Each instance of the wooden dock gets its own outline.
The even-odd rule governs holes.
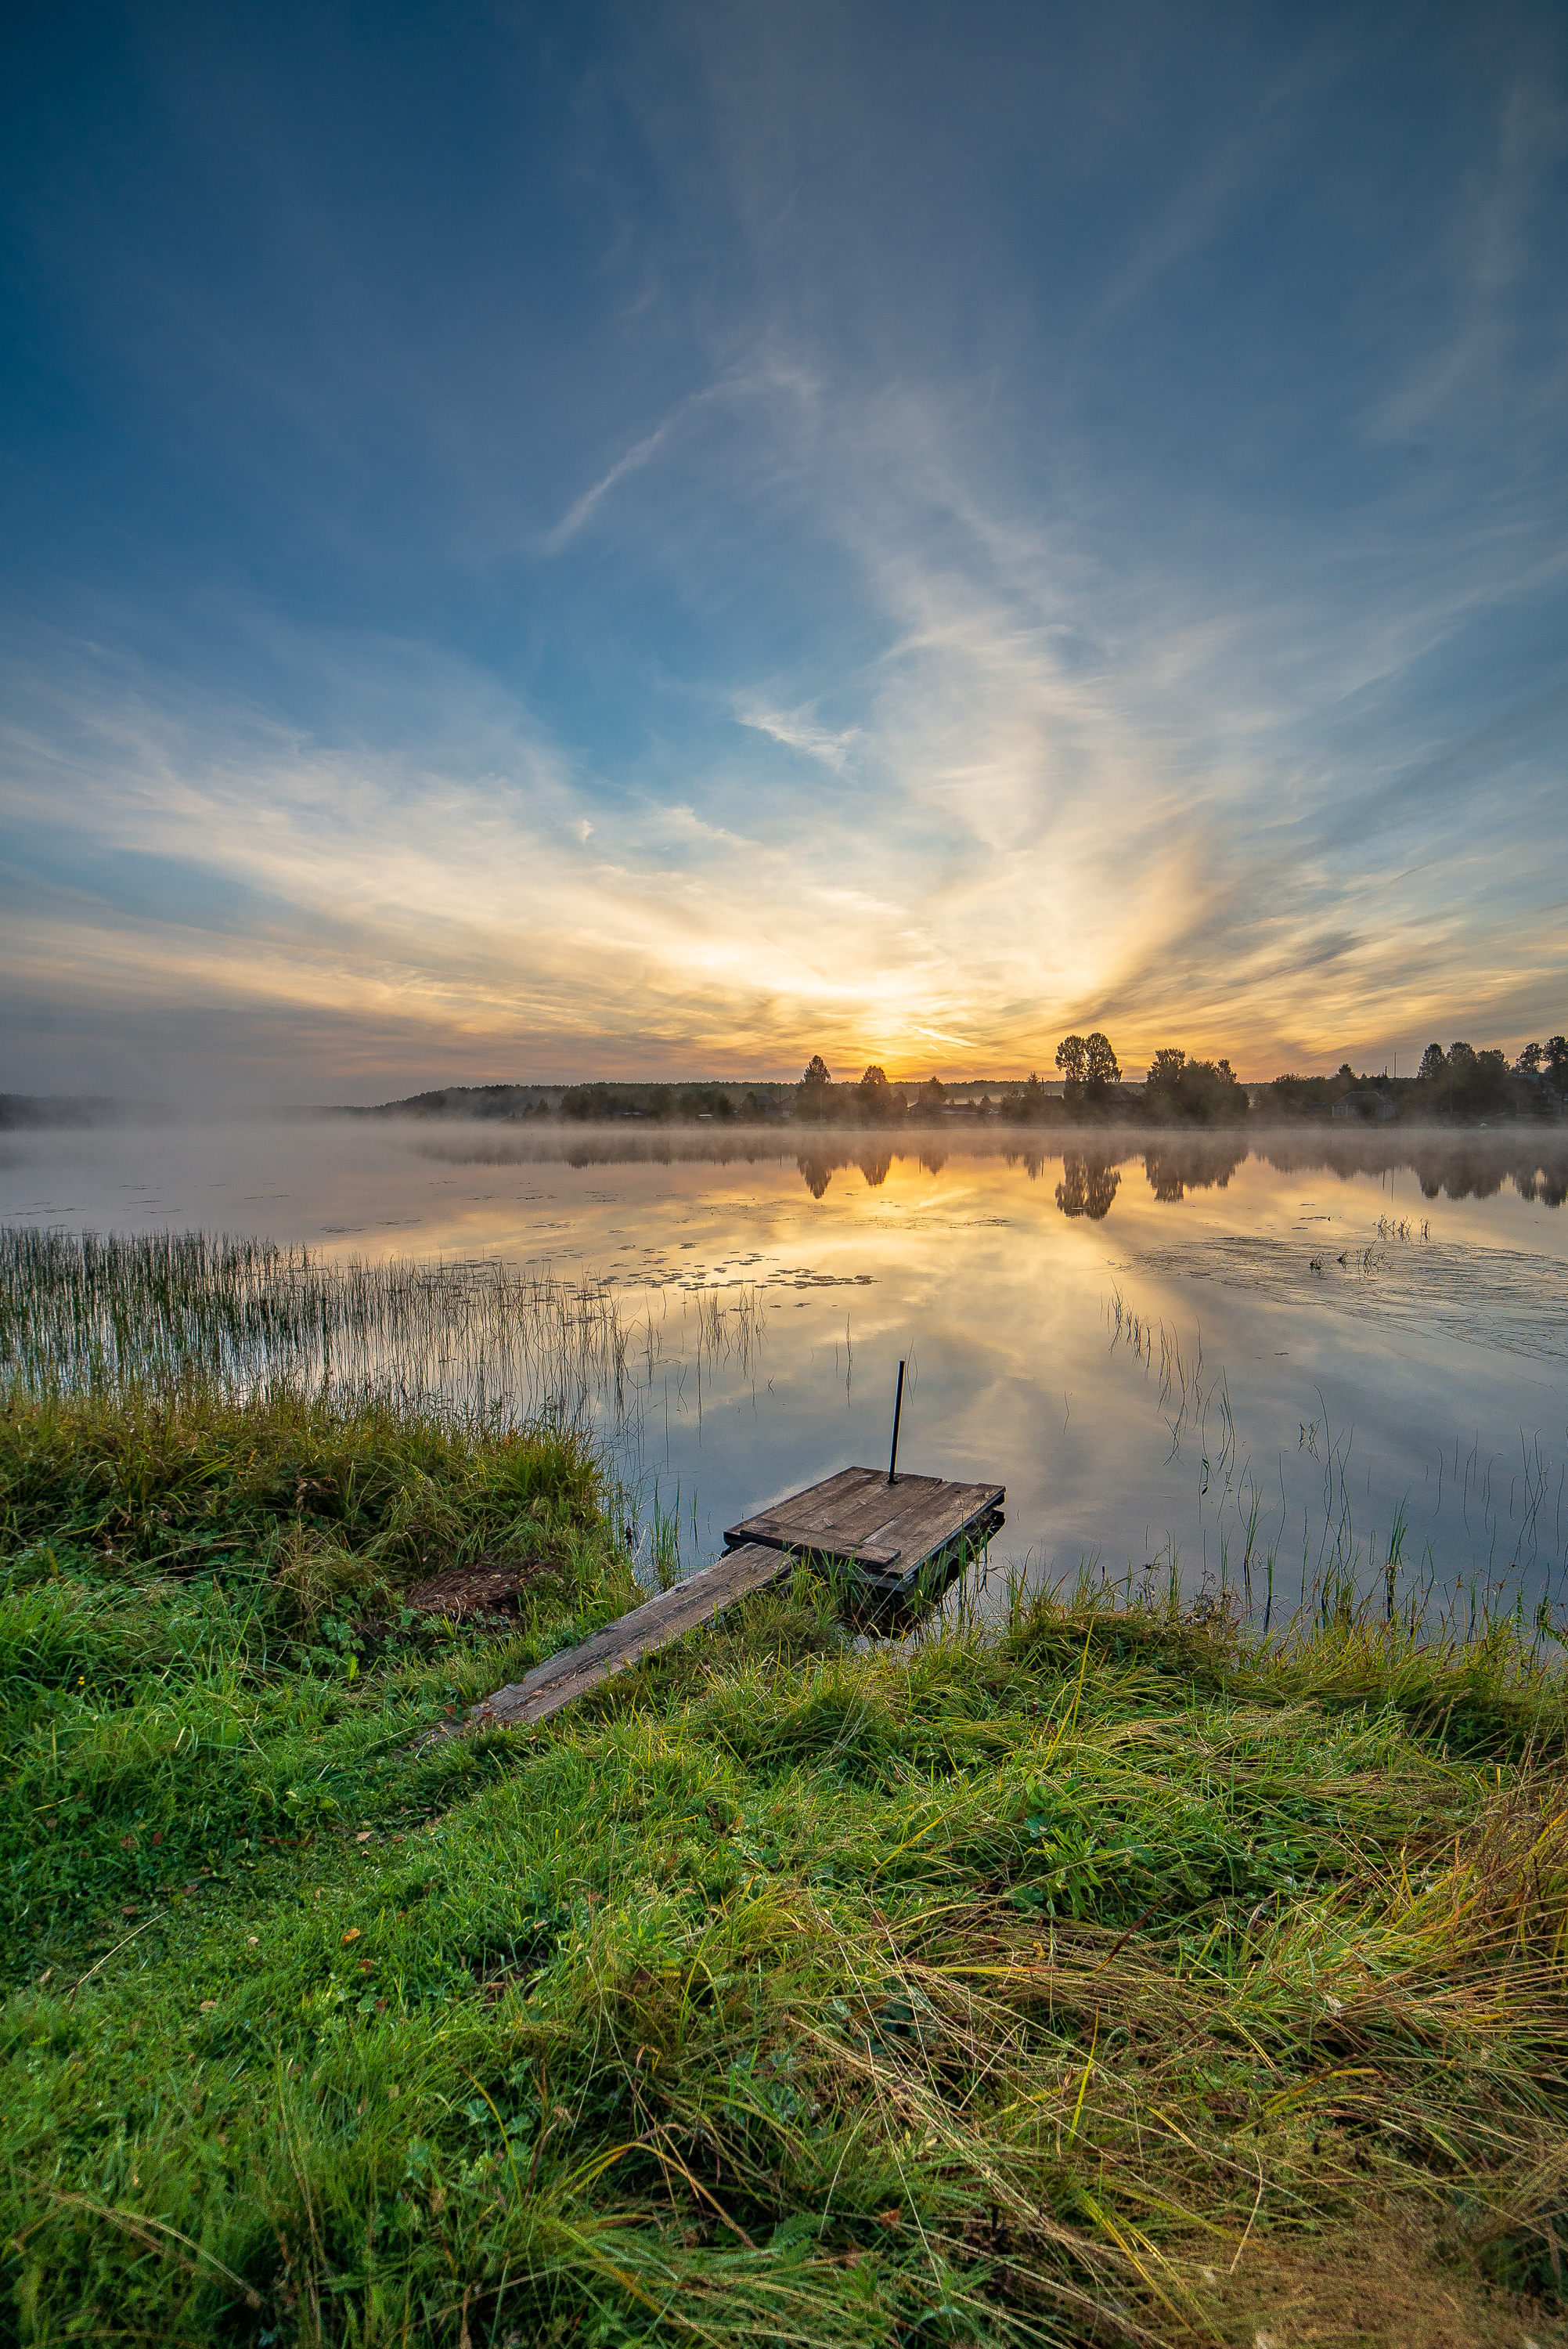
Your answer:
[[[724,1539],[732,1547],[761,1544],[824,1567],[845,1568],[876,1597],[909,1599],[935,1587],[962,1551],[974,1552],[1001,1525],[1005,1488],[997,1485],[952,1482],[934,1476],[901,1475],[892,1484],[884,1472],[852,1466],[727,1529]]]
[[[840,1572],[874,1599],[908,1600],[934,1595],[954,1564],[977,1550],[1002,1521],[1003,1486],[901,1475],[891,1485],[885,1473],[851,1467],[727,1531],[725,1556],[606,1626],[577,1647],[556,1655],[479,1702],[453,1730],[527,1727],[542,1722],[600,1682],[677,1640],[802,1560]]]

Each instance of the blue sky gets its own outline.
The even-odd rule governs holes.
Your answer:
[[[1413,1058],[1432,1037],[1511,1044],[1568,1026],[1568,25],[1560,9],[820,5],[36,11],[15,41],[4,102],[0,781],[4,1087],[367,1100],[435,1082],[578,1073],[796,1072],[815,1048],[837,1069],[1046,1069],[1065,1030],[1105,1027],[1132,1069],[1167,1041],[1230,1054],[1246,1073]]]

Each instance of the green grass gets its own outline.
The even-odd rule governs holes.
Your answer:
[[[15,1402],[0,1423],[0,1631],[7,1758],[0,1854],[7,1998],[0,2013],[0,2326],[21,2342],[422,2344],[1226,2342],[1554,2340],[1568,2215],[1568,1713],[1561,1673],[1503,1629],[1470,1646],[1420,1647],[1396,1629],[1334,1629],[1266,1652],[1232,1630],[1084,1592],[892,1655],[851,1650],[822,1589],[802,1575],[531,1734],[428,1741],[449,1713],[633,1601],[587,1453],[565,1436],[474,1433],[391,1410],[185,1400]],[[496,1550],[537,1563],[524,1613],[501,1634],[433,1626],[405,1603],[422,1577]]]

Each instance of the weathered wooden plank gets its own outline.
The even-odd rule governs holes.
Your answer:
[[[832,1476],[780,1501],[769,1514],[786,1511],[794,1518],[823,1513],[831,1514],[836,1507],[850,1503],[873,1473],[856,1466],[851,1466]]]
[[[880,1529],[877,1544],[861,1543],[849,1559],[857,1571],[883,1588],[911,1587],[924,1569],[953,1551],[967,1532],[991,1528],[1005,1495],[1001,1488],[976,1487],[961,1495],[950,1494],[944,1499],[892,1520]]]
[[[832,1534],[842,1543],[877,1522],[890,1498],[884,1474],[857,1467],[780,1502],[726,1532],[727,1541],[752,1538],[782,1540],[791,1547],[810,1546],[814,1537]],[[920,1479],[922,1485],[939,1484],[937,1479]]]
[[[856,1561],[860,1571],[884,1590],[911,1591],[923,1575],[951,1559],[965,1541],[977,1542],[986,1537],[1001,1520],[1005,1487],[981,1488],[978,1506],[972,1497],[954,1502],[939,1513],[926,1515],[917,1538],[909,1541],[894,1568],[881,1572],[871,1567],[863,1551]]]
[[[867,1471],[860,1489],[833,1509],[824,1521],[844,1535],[863,1530],[879,1520],[916,1506],[921,1495],[940,1490],[942,1480],[933,1477],[900,1476],[893,1486],[889,1487],[884,1472]]]
[[[834,1519],[806,1539],[818,1546],[830,1545],[851,1554],[862,1547],[902,1547],[906,1526],[914,1521],[916,1512],[887,1491],[883,1479],[883,1489],[877,1496],[869,1495],[854,1510]]]
[[[853,1466],[820,1484],[786,1498],[727,1531],[726,1539],[734,1542],[748,1538],[782,1538],[793,1545],[810,1532],[819,1530],[835,1518],[840,1511],[850,1505],[874,1473]]]
[[[821,1558],[848,1560],[868,1558],[889,1563],[899,1555],[897,1547],[873,1541],[867,1543],[853,1537],[843,1537],[834,1530],[806,1530],[791,1523],[769,1531],[755,1531],[758,1521],[748,1521],[748,1529],[757,1542],[777,1550]],[[730,1529],[738,1536],[740,1529]]]
[[[906,1555],[930,1551],[946,1545],[972,1520],[1002,1505],[1006,1489],[995,1485],[966,1485],[947,1486],[942,1493],[930,1496],[908,1520],[888,1527],[884,1538],[898,1539]]]
[[[610,1624],[574,1649],[548,1659],[518,1682],[500,1688],[470,1710],[465,1725],[470,1728],[531,1726],[547,1718],[599,1682],[680,1638],[743,1597],[774,1580],[785,1568],[785,1557],[779,1548],[749,1545],[733,1551]]]
[[[814,1547],[849,1556],[897,1556],[903,1546],[903,1526],[908,1513],[899,1507],[888,1506],[890,1498],[884,1487],[881,1506],[859,1509],[847,1524],[836,1523],[810,1538]]]

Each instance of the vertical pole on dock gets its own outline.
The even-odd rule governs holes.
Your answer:
[[[894,1485],[905,1362],[902,1359],[899,1363],[890,1464],[887,1484],[890,1487]]]

